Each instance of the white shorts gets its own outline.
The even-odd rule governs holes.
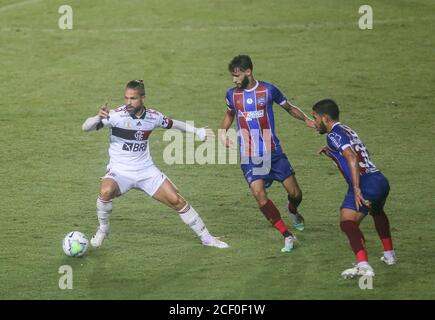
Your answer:
[[[106,175],[101,178],[103,179],[108,178],[114,180],[118,185],[121,194],[125,193],[131,189],[139,189],[145,192],[150,196],[153,196],[155,193],[163,183],[167,177],[167,176],[158,169],[154,164],[143,169],[136,171],[117,169],[108,165]]]

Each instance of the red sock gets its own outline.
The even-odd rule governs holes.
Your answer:
[[[340,223],[341,230],[345,233],[349,240],[350,245],[352,249],[355,254],[357,262],[368,261],[368,255],[366,250],[364,246],[364,237],[356,222],[348,220]]]
[[[285,237],[290,236],[291,234],[288,230],[288,229],[284,222],[281,218],[279,211],[271,200],[268,200],[268,201],[264,206],[260,207],[260,209],[266,218],[273,226],[276,229]]]
[[[374,214],[373,217],[375,225],[375,227],[383,245],[384,249],[384,251],[388,251],[393,250],[393,246],[390,229],[390,226],[388,218],[383,210],[381,210],[378,214]]]

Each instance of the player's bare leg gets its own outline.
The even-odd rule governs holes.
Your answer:
[[[384,255],[379,259],[385,263],[385,264],[389,265],[393,265],[397,263],[397,259],[395,253],[392,240],[390,226],[388,218],[383,209],[374,209],[369,212],[373,218],[378,235],[382,243],[384,250]]]
[[[176,187],[169,179],[166,179],[153,196],[153,198],[163,203],[169,207],[177,211],[182,221],[190,227],[197,235],[200,238],[203,245],[221,248],[225,248],[230,247],[226,243],[211,235],[205,225],[202,219],[193,207],[181,196]]]
[[[288,229],[285,223],[282,219],[279,211],[272,201],[268,199],[266,191],[264,187],[264,181],[261,179],[253,181],[250,185],[250,188],[258,204],[261,211],[266,218],[272,225],[276,229],[284,236],[285,240],[285,245],[281,252],[291,252],[293,248],[293,243],[296,238],[293,235]]]
[[[93,247],[100,247],[104,239],[108,236],[109,232],[109,225],[110,215],[112,211],[112,199],[120,195],[118,184],[112,179],[108,178],[104,178],[101,182],[100,187],[100,192],[97,201],[96,205],[97,209],[97,215],[99,223],[99,227],[97,230],[96,234],[92,237],[90,242]]]
[[[367,252],[365,248],[365,240],[364,236],[359,227],[359,225],[363,219],[365,217],[363,213],[347,208],[341,208],[340,213],[340,224],[341,230],[345,233],[348,238],[351,247],[355,255],[357,263],[355,267],[348,269],[344,270],[341,275],[345,278],[353,278],[357,276],[374,276],[373,268],[369,265],[368,260],[368,256]]]
[[[288,195],[288,209],[289,215],[293,223],[293,227],[299,231],[303,231],[305,227],[304,220],[303,216],[298,212],[298,207],[302,200],[302,192],[294,175],[292,175],[283,181],[282,184],[286,191]]]

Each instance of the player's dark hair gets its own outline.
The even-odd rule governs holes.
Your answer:
[[[339,108],[335,101],[331,99],[324,99],[319,101],[313,105],[312,110],[320,115],[324,115],[325,114],[330,116],[332,120],[339,120]]]
[[[138,91],[141,96],[145,96],[145,90],[143,80],[133,80],[129,82],[128,82],[126,86],[126,89],[133,89]]]
[[[231,72],[236,71],[234,70],[239,69],[242,71],[249,69],[253,70],[253,64],[251,58],[247,55],[238,55],[232,59],[228,66],[228,70]]]

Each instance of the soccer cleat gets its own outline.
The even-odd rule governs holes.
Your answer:
[[[202,241],[202,244],[205,246],[207,246],[219,248],[228,248],[229,246],[228,244],[218,239],[220,238],[211,236],[207,241]]]
[[[293,226],[296,230],[301,231],[303,231],[305,227],[304,223],[304,219],[302,215],[298,213],[296,214],[294,214],[289,211],[290,218],[291,218],[293,222]]]
[[[357,277],[357,276],[374,277],[375,275],[373,268],[371,266],[367,266],[361,267],[355,266],[355,267],[344,270],[341,274],[342,277],[346,279],[351,279]]]
[[[391,257],[387,257],[384,255],[379,259],[387,265],[395,265],[397,263],[397,259],[395,255],[389,256]]]
[[[290,236],[285,238],[285,244],[284,248],[281,249],[281,252],[291,252],[293,250],[294,246],[294,241],[297,239],[294,237]]]
[[[108,232],[104,232],[99,229],[101,228],[98,228],[96,234],[92,237],[90,242],[93,247],[100,247],[102,244],[104,239],[108,236]]]
[[[358,268],[357,267],[353,267],[345,270],[341,273],[341,276],[346,279],[351,279],[357,276],[358,272]]]

